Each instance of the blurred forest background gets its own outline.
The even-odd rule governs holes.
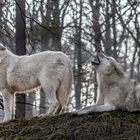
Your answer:
[[[6,46],[14,53],[18,55],[28,55],[47,50],[61,51],[67,54],[70,58],[73,65],[74,79],[72,92],[68,106],[66,107],[66,111],[70,111],[94,104],[96,100],[97,86],[95,72],[90,68],[88,66],[96,49],[101,49],[108,55],[112,56],[121,63],[125,71],[129,73],[130,78],[140,81],[140,0],[0,0],[0,42]],[[41,90],[25,95],[16,95],[16,117],[19,118],[35,116],[39,114],[47,112],[48,101],[46,101],[43,91]],[[2,99],[0,99],[1,106],[0,109],[0,117],[3,118],[3,110]]]

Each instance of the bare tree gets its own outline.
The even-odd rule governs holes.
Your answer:
[[[26,29],[25,20],[25,15],[24,17],[25,11],[25,0],[16,0],[16,54],[19,55],[25,55],[26,53],[26,38],[25,27]],[[24,118],[25,116],[25,109],[26,95],[24,94],[17,94],[16,99],[16,118]]]
[[[95,49],[96,51],[101,49],[101,27],[99,17],[100,19],[100,1],[98,0],[95,1],[95,4],[93,0],[89,0],[89,3],[92,10],[92,16],[93,24],[92,26],[94,34],[94,39]],[[96,103],[97,93],[97,84],[96,75],[96,71],[94,71],[95,75],[94,73],[94,100]]]
[[[74,72],[75,78],[74,76],[75,80],[75,97],[76,105],[76,109],[80,109],[81,107],[81,99],[82,83],[82,43],[81,39],[82,35],[82,28],[81,30],[82,22],[82,15],[83,5],[83,1],[81,0],[79,2],[80,13],[79,17],[77,17],[78,13],[77,12],[78,12],[76,8],[76,13],[75,29],[75,67],[76,65]],[[75,4],[78,5],[78,4],[75,0]],[[77,20],[78,19],[80,20]]]
[[[110,29],[111,25],[110,20],[111,20],[110,7],[109,0],[106,0],[105,5],[106,6],[105,11],[105,38],[104,43],[105,53],[109,55],[111,55],[111,49],[110,49],[112,44],[111,37],[111,27]]]

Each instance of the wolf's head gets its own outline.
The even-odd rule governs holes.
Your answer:
[[[94,67],[99,74],[109,75],[113,73],[120,74],[124,74],[123,70],[120,65],[114,58],[106,56],[103,52],[99,51],[98,51],[95,56],[93,61],[91,61],[92,66],[94,66]]]

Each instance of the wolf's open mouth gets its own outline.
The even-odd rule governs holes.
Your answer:
[[[94,61],[91,61],[91,64],[94,65],[99,65],[100,64],[100,60],[98,56],[95,56],[95,57]]]

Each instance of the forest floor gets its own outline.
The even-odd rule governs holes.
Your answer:
[[[94,113],[89,115],[75,116],[76,115],[67,114],[59,115],[51,117],[36,117],[26,120],[13,120],[7,123],[4,123],[0,124],[0,140],[126,140],[140,140],[140,112],[131,113],[127,112],[118,111],[114,111],[112,112]]]

